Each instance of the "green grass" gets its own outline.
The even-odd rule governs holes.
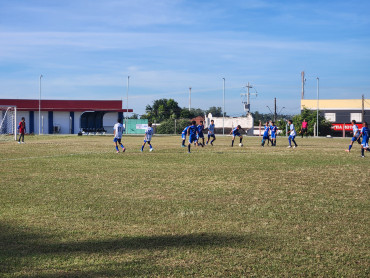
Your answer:
[[[258,138],[245,138],[243,147],[230,148],[230,137],[218,137],[214,147],[193,147],[190,155],[181,146],[180,137],[153,137],[154,152],[139,153],[142,137],[125,137],[123,141],[127,149],[126,153],[115,154],[112,137],[76,136],[25,137],[27,144],[19,145],[13,142],[0,143],[0,277],[110,277],[139,276],[241,277],[281,276],[288,277],[369,277],[369,233],[370,153],[362,159],[357,143],[350,154],[344,152],[350,139],[297,139],[298,149],[286,149],[287,138],[278,138],[278,147],[260,147]]]

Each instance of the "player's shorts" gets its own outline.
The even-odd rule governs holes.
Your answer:
[[[203,131],[202,133],[198,133],[197,137],[200,138],[204,138],[204,136]]]
[[[211,138],[215,138],[215,134],[208,134],[208,138],[213,137]]]
[[[263,139],[268,140],[269,139],[269,135],[263,135]]]
[[[271,133],[271,139],[276,139],[276,133]]]
[[[186,133],[182,133],[182,139],[185,140],[186,140]]]
[[[355,137],[352,137],[351,141],[354,142],[359,140],[359,137],[353,136]]]
[[[114,137],[113,142],[117,143],[117,141],[120,145],[121,143],[121,138],[115,138]]]
[[[364,149],[370,148],[369,147],[369,138],[363,138],[362,143],[361,144]]]
[[[291,135],[287,138],[290,140],[294,140],[296,136],[295,135]]]
[[[150,144],[151,141],[149,140],[144,139],[144,143],[146,143]]]
[[[301,133],[303,133],[307,132],[307,128],[302,128],[301,131]]]
[[[197,136],[195,135],[190,135],[189,138],[189,142],[190,144],[194,142],[197,142]]]
[[[234,133],[233,134],[234,138],[235,136],[239,136],[240,138],[241,134],[238,132]]]

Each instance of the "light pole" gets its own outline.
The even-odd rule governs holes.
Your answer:
[[[319,77],[315,78],[317,79],[317,138],[319,135]]]
[[[39,80],[39,136],[41,133],[41,80],[43,76],[44,75],[40,75]]]
[[[126,103],[126,122],[125,124],[126,134],[128,134],[128,102],[129,86],[129,82],[130,76],[128,76],[127,79],[127,88]]]
[[[225,129],[224,125],[225,117],[225,78],[223,78],[223,136],[225,133]]]
[[[191,89],[193,88],[189,87],[189,113],[191,110]]]

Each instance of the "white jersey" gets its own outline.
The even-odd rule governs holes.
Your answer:
[[[114,138],[122,139],[120,138],[122,138],[122,134],[125,130],[125,129],[121,123],[116,123],[114,126],[115,136]]]
[[[290,127],[290,135],[292,136],[296,136],[296,132],[295,129],[294,124],[291,124]]]
[[[214,124],[210,124],[208,128],[208,134],[213,135],[214,134],[215,126]]]
[[[145,132],[145,140],[147,141],[151,141],[151,140],[153,133],[153,128],[148,126]]]
[[[353,125],[353,137],[358,137],[360,135],[359,130],[357,125],[355,125],[357,124]]]

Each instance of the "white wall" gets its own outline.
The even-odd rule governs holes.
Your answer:
[[[83,112],[75,112],[74,115],[74,134],[76,134],[80,132],[81,128],[81,116]]]
[[[70,134],[70,112],[53,112],[53,126],[60,126],[60,134]]]
[[[225,117],[224,122],[224,127],[229,128],[233,128],[239,125],[243,128],[245,129],[249,129],[253,128],[253,118],[251,114],[250,114],[246,117]],[[206,119],[205,127],[209,126],[211,120],[214,120],[215,128],[219,128],[223,127],[223,117],[212,117],[212,116],[211,112]]]
[[[103,118],[103,126],[107,133],[113,133],[113,127],[117,121],[118,117],[118,113],[116,112],[108,112],[110,113],[106,113]]]
[[[41,111],[41,134],[48,134],[48,112],[46,111]],[[36,111],[34,113],[34,132],[35,134],[39,134],[39,113],[40,112]],[[28,113],[30,112],[25,112]]]

